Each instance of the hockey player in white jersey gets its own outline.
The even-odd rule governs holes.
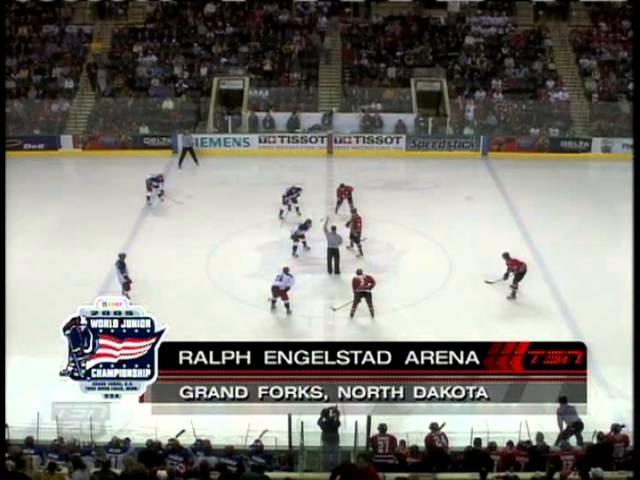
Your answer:
[[[284,208],[286,207],[288,212],[291,212],[292,205],[295,206],[296,213],[301,216],[300,209],[298,203],[298,198],[300,197],[303,190],[302,187],[298,187],[294,185],[288,188],[282,196],[282,206],[279,211],[279,219],[283,220],[284,216]]]
[[[284,303],[285,308],[288,315],[292,314],[290,307],[288,292],[295,283],[294,277],[290,273],[289,267],[284,266],[281,274],[277,275],[271,287],[271,309],[273,312],[276,308],[276,302],[279,297]]]
[[[164,174],[156,174],[148,176],[145,182],[146,186],[146,202],[148,206],[151,206],[153,198],[157,198],[162,202],[164,202]]]
[[[125,261],[126,257],[126,253],[121,253],[118,255],[118,259],[115,264],[119,283],[120,283],[122,291],[122,295],[126,297],[126,298],[130,298],[129,291],[130,293],[132,281],[129,275],[128,268]]]
[[[292,253],[293,258],[299,256],[297,252],[298,248],[298,244],[301,240],[305,250],[309,250],[310,248],[307,243],[306,238],[306,232],[311,229],[312,223],[311,219],[307,219],[302,223],[300,224],[292,230],[291,234],[291,238],[293,242]]]

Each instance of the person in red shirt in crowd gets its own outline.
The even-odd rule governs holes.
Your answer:
[[[511,300],[515,299],[519,284],[527,273],[527,264],[515,258],[512,258],[508,252],[503,252],[502,257],[505,261],[507,266],[507,270],[502,278],[506,281],[511,273],[513,276],[511,287],[511,294],[506,298]]]
[[[382,423],[378,425],[378,433],[370,438],[369,445],[373,453],[372,461],[375,467],[378,471],[391,471],[390,467],[395,464],[395,453],[398,447],[398,443],[395,436],[387,433],[388,428],[386,423]]]
[[[364,453],[359,453],[356,458],[356,463],[357,471],[355,480],[381,480],[378,473],[371,463],[371,460],[368,454]]]
[[[368,306],[370,312],[371,318],[374,318],[374,309],[372,301],[372,290],[376,285],[375,279],[370,275],[364,274],[362,269],[357,269],[356,275],[352,280],[352,289],[354,294],[354,298],[350,313],[350,318],[354,317],[357,308],[360,301],[364,299]]]
[[[613,450],[612,456],[614,469],[618,469],[619,465],[623,463],[626,452],[630,444],[630,438],[621,430],[626,426],[622,424],[614,423],[610,427],[610,432],[605,436],[605,440],[612,446]]]
[[[493,463],[492,472],[497,472],[499,467],[500,459],[500,453],[498,449],[496,441],[489,441],[487,445],[487,451]]]
[[[502,472],[513,471],[517,470],[517,466],[515,458],[516,456],[516,451],[514,442],[511,440],[509,440],[503,449],[499,451],[499,457],[497,469],[498,472]]]
[[[397,462],[401,468],[406,467],[407,459],[409,452],[405,439],[401,439],[394,453]]]
[[[443,432],[441,430],[444,425],[440,426],[435,422],[432,422],[429,426],[430,433],[425,436],[425,445],[427,456],[428,470],[432,472],[442,472],[447,471],[450,462],[449,449],[449,444],[447,435]]]
[[[409,447],[408,452],[406,459],[407,467],[408,471],[413,472],[418,472],[423,470],[424,458],[423,454],[421,453],[418,445],[413,445]]]
[[[336,193],[337,201],[335,209],[335,213],[337,214],[344,200],[348,200],[347,201],[351,211],[354,207],[352,195],[354,188],[353,186],[348,185],[341,183],[338,188]]]
[[[530,441],[522,441],[517,444],[514,455],[515,465],[515,471],[522,472],[526,472],[530,471],[529,467],[530,461],[530,455],[529,451],[532,446]]]

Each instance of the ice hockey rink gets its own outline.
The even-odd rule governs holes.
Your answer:
[[[90,435],[61,413],[66,402],[89,402],[77,385],[57,376],[66,361],[66,345],[59,328],[79,305],[90,304],[98,294],[119,294],[114,265],[118,252],[125,251],[133,282],[132,298],[170,328],[164,340],[470,340],[583,340],[589,348],[588,412],[585,416],[585,438],[615,422],[632,424],[632,163],[628,162],[391,158],[245,158],[207,157],[198,168],[188,159],[179,171],[174,157],[57,156],[9,158],[6,169],[7,417],[13,438],[35,433],[38,411],[40,415],[40,438],[54,438],[58,413],[64,437]],[[286,416],[153,416],[150,406],[131,398],[109,405],[101,426],[95,426],[97,437],[130,436],[137,442],[156,435],[164,441],[193,420],[200,436],[209,436],[217,443],[242,443],[248,429],[252,435],[267,428],[266,446],[286,443]],[[467,445],[470,428],[483,435],[489,423],[493,438],[499,431],[515,440],[521,421],[527,419],[531,431],[557,432],[555,415],[508,415],[476,416],[439,414],[435,416],[376,416],[374,422],[387,421],[390,431],[419,444],[431,421],[446,422],[453,446]],[[334,216],[335,189],[341,181],[355,186],[354,200],[364,219],[365,256],[360,259],[342,249],[342,277],[326,275],[325,242],[320,219],[327,214],[346,238],[347,207]],[[311,250],[292,259],[289,233],[299,219],[292,213],[281,223],[277,217],[281,194],[291,184],[303,186],[302,216],[315,222],[308,239]],[[350,278],[359,266],[376,277],[376,321],[370,320],[363,305],[353,321],[346,310],[332,312],[329,307],[350,300]],[[507,284],[488,286],[482,280],[499,278],[504,271],[503,250],[527,262],[529,269],[516,302],[506,301]],[[270,312],[267,300],[272,279],[287,264],[297,281],[292,291],[292,316]],[[167,202],[145,207],[145,177],[165,171]],[[303,419],[310,430],[305,442],[313,443],[316,416],[295,417],[296,430]],[[363,431],[364,416],[350,415],[347,407],[343,430],[351,433],[356,419]]]

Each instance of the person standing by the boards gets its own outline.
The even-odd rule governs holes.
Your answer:
[[[115,264],[118,281],[121,286],[122,295],[129,299],[130,299],[130,293],[132,281],[129,273],[127,265],[125,261],[127,255],[123,252],[118,254],[118,259]]]
[[[375,279],[370,275],[364,274],[362,269],[357,269],[356,275],[352,280],[352,288],[354,296],[350,314],[350,318],[354,317],[357,308],[360,301],[364,299],[368,306],[370,312],[371,318],[374,318],[374,309],[372,301],[372,290],[376,285]]]
[[[188,133],[184,133],[182,136],[182,146],[178,164],[178,168],[180,169],[182,168],[182,164],[187,153],[189,153],[196,165],[200,165],[199,164],[195,151],[194,146],[194,141],[193,136]]]
[[[331,226],[331,230],[328,229],[328,216],[325,220],[323,227],[324,232],[327,239],[327,265],[328,273],[331,274],[335,273],[336,275],[340,275],[340,252],[339,248],[343,241],[342,237],[337,232],[337,227],[334,225]]]

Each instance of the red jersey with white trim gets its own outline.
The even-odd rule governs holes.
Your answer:
[[[358,214],[357,213],[353,215],[352,216],[348,223],[347,221],[347,225],[350,229],[350,232],[356,234],[360,234],[362,231],[362,217]]]
[[[443,432],[433,432],[428,434],[425,438],[425,446],[428,451],[435,448],[439,449],[443,449],[448,451],[449,447],[448,436]]]
[[[523,262],[517,259],[513,258],[509,259],[511,260],[506,261],[507,267],[509,272],[511,272],[515,274],[517,273],[521,273],[527,270],[527,265]]]
[[[338,187],[337,192],[337,196],[338,200],[344,200],[348,198],[352,193],[354,189],[352,186],[346,185],[342,187]]]
[[[370,438],[370,444],[373,454],[373,461],[380,463],[395,463],[395,454],[398,444],[396,437],[390,434],[382,434],[378,433]]]
[[[353,278],[352,283],[352,287],[354,292],[369,292],[375,287],[376,283],[373,277],[365,274],[366,275],[358,275]]]
[[[550,462],[560,468],[562,472],[570,473],[576,469],[576,464],[577,462],[583,454],[582,450],[578,449],[570,449],[572,450],[561,451],[556,453],[551,457]]]
[[[626,450],[630,444],[630,440],[627,434],[621,433],[616,434],[610,433],[605,436],[606,441],[613,446],[613,456],[614,460],[623,460]]]

